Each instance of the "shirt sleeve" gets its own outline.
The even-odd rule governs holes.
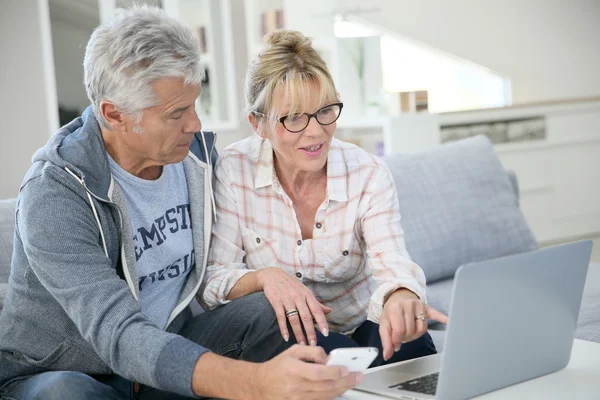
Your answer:
[[[211,243],[207,263],[207,268],[204,279],[200,301],[203,306],[208,309],[213,309],[219,306],[231,302],[226,298],[233,287],[241,277],[250,272],[243,260],[245,255],[242,243],[242,237],[239,222],[238,206],[227,176],[234,169],[224,165],[224,159],[220,158],[215,168],[215,178],[214,189],[216,208],[216,220],[212,228]]]
[[[369,300],[368,319],[378,324],[385,300],[391,293],[400,288],[405,288],[415,293],[422,301],[426,302],[425,283],[425,275],[421,268],[411,260],[406,248],[404,238],[404,232],[400,223],[401,219],[396,189],[391,173],[385,164],[379,161],[379,166],[374,172],[367,189],[371,194],[366,205],[366,210],[361,217],[363,236],[366,244],[367,264],[376,283],[376,289]]]

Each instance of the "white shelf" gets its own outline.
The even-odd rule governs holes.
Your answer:
[[[263,39],[261,35],[261,20],[263,12],[277,9],[284,10],[284,0],[244,0],[244,4],[246,23],[246,36],[249,61],[253,61],[263,47]]]
[[[346,118],[342,115],[337,122],[338,129],[377,129],[381,130],[388,121],[390,117],[368,117],[358,118],[354,119]]]
[[[531,118],[540,116],[579,113],[583,113],[600,108],[600,98],[587,99],[543,104],[519,105],[515,106],[480,110],[467,111],[444,113],[439,114],[440,118],[440,124],[443,126],[485,122],[489,122],[508,119]]]
[[[386,153],[417,151],[439,145],[441,141],[441,128],[455,125],[484,124],[505,121],[536,118],[542,120],[545,126],[545,139],[527,140],[495,144],[494,147],[504,167],[517,173],[521,195],[520,200],[521,208],[538,241],[542,243],[557,243],[579,237],[597,236],[600,232],[600,145],[600,99],[589,99],[584,101],[547,104],[536,104],[496,109],[440,114],[407,114],[396,117],[381,117],[339,120],[338,128],[340,139],[349,138],[366,142],[365,149],[374,151],[373,144],[385,137]]]
[[[459,125],[472,125],[538,118],[546,122],[546,140],[520,141],[497,144],[499,151],[515,151],[539,148],[557,143],[567,144],[590,141],[590,132],[596,132],[597,128],[593,115],[600,112],[600,99],[588,99],[580,101],[569,101],[562,103],[526,105],[502,108],[437,114],[423,113],[402,114],[395,117],[382,116],[353,118],[342,114],[337,124],[341,137],[353,137],[369,135],[379,136],[386,141],[386,154],[392,154],[401,151],[415,151],[442,143],[439,129]]]

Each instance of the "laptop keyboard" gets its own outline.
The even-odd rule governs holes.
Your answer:
[[[436,391],[439,373],[435,373],[421,377],[407,381],[406,381],[389,386],[390,389],[404,390],[409,391],[421,393],[431,395],[435,395]]]

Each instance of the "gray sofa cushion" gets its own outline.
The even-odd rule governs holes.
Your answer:
[[[510,170],[506,170],[507,175],[511,184],[511,186],[517,200],[517,204],[519,205],[519,189],[518,180],[514,171]]]
[[[433,341],[435,346],[438,353],[442,352],[444,348],[445,336],[445,331],[429,330],[429,333]]]
[[[510,179],[496,155],[490,142],[485,136],[476,136],[416,153],[394,155],[383,158],[392,172],[397,188],[407,249],[413,260],[422,267],[429,283],[452,277],[459,266],[463,264],[531,250],[537,247],[536,241],[518,205],[518,198],[514,193]]]
[[[576,338],[600,343],[600,263],[592,263],[589,268],[586,280],[582,302],[576,332]]]
[[[432,307],[448,315],[450,305],[451,296],[453,285],[454,278],[450,278],[435,282],[427,285],[427,292],[428,304]]]
[[[2,283],[0,283],[0,312],[2,309],[4,304],[4,300],[7,294],[8,290],[8,284]]]
[[[16,199],[9,199],[7,200],[0,200],[0,283],[7,283],[9,274],[12,254],[15,216],[15,211]]]
[[[12,254],[15,214],[15,209],[16,199],[9,199],[7,200],[0,200],[0,309],[2,309],[4,301],[8,288],[7,284],[10,270],[10,266]]]

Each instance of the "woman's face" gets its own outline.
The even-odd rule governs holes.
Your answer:
[[[336,123],[321,125],[313,116],[306,127],[298,132],[290,132],[283,124],[278,121],[273,129],[267,124],[262,128],[266,131],[260,135],[270,140],[278,162],[282,168],[287,171],[318,172],[325,167],[330,147],[336,128]],[[288,116],[285,122],[287,127],[294,129],[294,122],[307,117],[299,114],[306,113],[312,114],[318,111],[321,122],[326,122],[327,118],[331,118],[332,108],[327,107],[336,100],[323,104],[319,104],[319,87],[317,83],[309,84],[308,97],[301,103],[306,105],[306,109],[300,110],[294,115],[289,115],[290,104],[285,104],[286,98],[284,91],[276,91],[274,98],[274,109],[282,110],[277,115],[278,120],[284,116]]]

